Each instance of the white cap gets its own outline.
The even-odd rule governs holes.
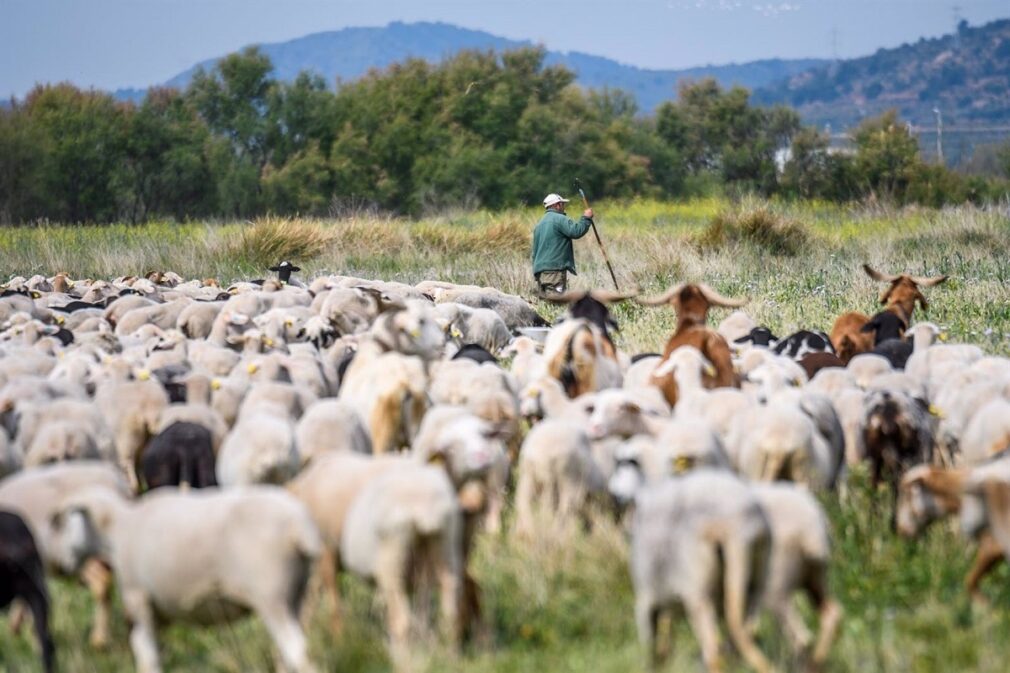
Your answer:
[[[551,193],[545,197],[543,203],[545,208],[548,208],[558,203],[567,203],[570,201],[566,199],[555,193]]]

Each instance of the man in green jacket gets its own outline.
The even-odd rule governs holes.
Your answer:
[[[565,216],[565,205],[570,201],[552,192],[544,200],[545,213],[534,229],[532,255],[533,273],[540,291],[544,293],[564,293],[567,288],[567,273],[576,274],[572,240],[580,238],[588,232],[592,223],[593,213],[592,209],[587,208],[578,222]]]

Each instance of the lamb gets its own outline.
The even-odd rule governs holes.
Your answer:
[[[47,570],[58,573],[62,571],[58,563],[56,531],[52,522],[62,499],[84,489],[105,488],[129,498],[130,490],[121,473],[113,465],[92,461],[80,461],[45,466],[21,472],[0,482],[0,507],[19,514],[31,529],[37,548]],[[103,647],[109,641],[111,575],[106,565],[99,561],[93,560],[71,573],[77,575],[85,583],[95,602],[95,612],[90,637],[91,644],[96,647]]]
[[[656,647],[657,627],[661,612],[677,605],[683,606],[702,651],[703,660],[709,672],[721,670],[717,599],[723,595],[723,610],[731,638],[749,665],[760,672],[771,671],[771,665],[754,642],[745,624],[746,615],[756,607],[769,559],[771,530],[759,502],[748,486],[732,475],[720,471],[699,470],[645,488],[637,495],[631,542],[631,571],[635,594],[635,616],[640,640],[652,665],[658,664],[660,657]]]
[[[656,306],[668,304],[676,310],[678,323],[674,333],[667,342],[663,354],[664,360],[677,348],[684,345],[691,345],[698,349],[715,368],[715,376],[705,377],[705,387],[737,387],[738,383],[733,367],[729,348],[725,340],[716,332],[704,326],[710,306],[721,306],[735,308],[741,307],[747,300],[731,299],[723,297],[706,285],[679,284],[658,297],[635,300],[647,306]],[[675,407],[678,397],[676,383],[672,375],[653,378],[653,383],[662,389],[670,406]]]
[[[663,421],[669,418],[670,410],[663,395],[654,386],[635,390],[612,389],[601,391],[595,395],[586,430],[591,440],[597,440],[612,436],[626,438],[639,434],[654,435],[659,431]]]
[[[371,439],[363,422],[354,409],[345,402],[334,399],[324,399],[314,403],[307,409],[298,422],[295,432],[296,442],[303,465],[326,452],[333,451],[346,451],[364,454],[372,454]]]
[[[169,486],[187,486],[195,488],[217,486],[215,471],[215,454],[211,432],[205,426],[186,422],[173,422],[155,435],[145,448],[142,456],[140,470],[142,482],[148,490]]]
[[[182,311],[193,301],[187,298],[180,298],[170,302],[132,309],[121,316],[116,324],[116,334],[120,336],[130,335],[143,325],[154,325],[162,329],[168,329],[175,326]]]
[[[139,672],[154,673],[161,670],[156,641],[157,619],[191,619],[197,621],[229,621],[251,609],[262,619],[287,669],[302,673],[316,671],[308,659],[306,639],[299,622],[299,612],[311,565],[321,550],[320,536],[304,506],[280,489],[263,487],[229,491],[205,490],[182,493],[166,488],[134,504],[107,490],[84,490],[64,500],[55,521],[59,561],[66,570],[74,570],[89,556],[99,556],[112,564],[131,629],[130,642]],[[193,539],[207,543],[192,545]]]
[[[180,312],[175,325],[188,339],[206,339],[210,334],[217,316],[224,308],[225,302],[220,301],[208,302],[196,301],[191,303]]]
[[[16,598],[26,603],[31,613],[41,651],[42,665],[45,673],[52,673],[55,668],[55,649],[49,629],[49,598],[44,576],[42,560],[31,532],[23,519],[16,513],[0,510],[0,608],[8,607]]]
[[[416,288],[435,298],[436,304],[449,301],[474,308],[484,308],[493,310],[503,319],[510,331],[522,327],[542,327],[549,326],[548,322],[535,311],[526,300],[514,295],[510,295],[493,288],[455,287],[434,287],[426,288],[422,282]]]
[[[869,353],[864,353],[854,357],[847,363],[847,368],[854,378],[856,385],[865,389],[869,387],[874,378],[883,374],[890,373],[893,369],[889,361],[882,356]]]

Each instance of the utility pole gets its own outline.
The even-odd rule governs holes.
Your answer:
[[[944,163],[943,151],[942,144],[942,113],[938,107],[934,107],[933,111],[936,116],[937,140],[936,139],[938,161],[942,166]]]

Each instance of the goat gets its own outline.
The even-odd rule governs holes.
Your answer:
[[[670,305],[677,314],[677,328],[667,342],[663,353],[664,361],[676,349],[684,345],[695,346],[715,368],[715,375],[705,375],[705,387],[738,387],[738,380],[733,368],[729,346],[721,335],[706,326],[707,313],[711,306],[737,308],[743,306],[747,299],[727,299],[705,284],[698,285],[681,283],[658,297],[638,299],[638,303],[648,306]],[[671,407],[675,406],[678,398],[677,385],[672,373],[652,377],[652,383],[661,389]]]
[[[885,311],[895,314],[906,326],[910,323],[916,303],[925,311],[928,307],[928,302],[919,287],[932,287],[946,281],[949,276],[922,277],[905,274],[883,274],[864,263],[863,270],[875,281],[890,283],[889,287],[880,293],[879,302],[885,306]],[[842,315],[836,320],[831,332],[831,341],[836,353],[846,363],[855,355],[872,350],[874,343],[868,332],[863,332],[862,328],[871,321],[870,317],[858,312],[850,312]]]

